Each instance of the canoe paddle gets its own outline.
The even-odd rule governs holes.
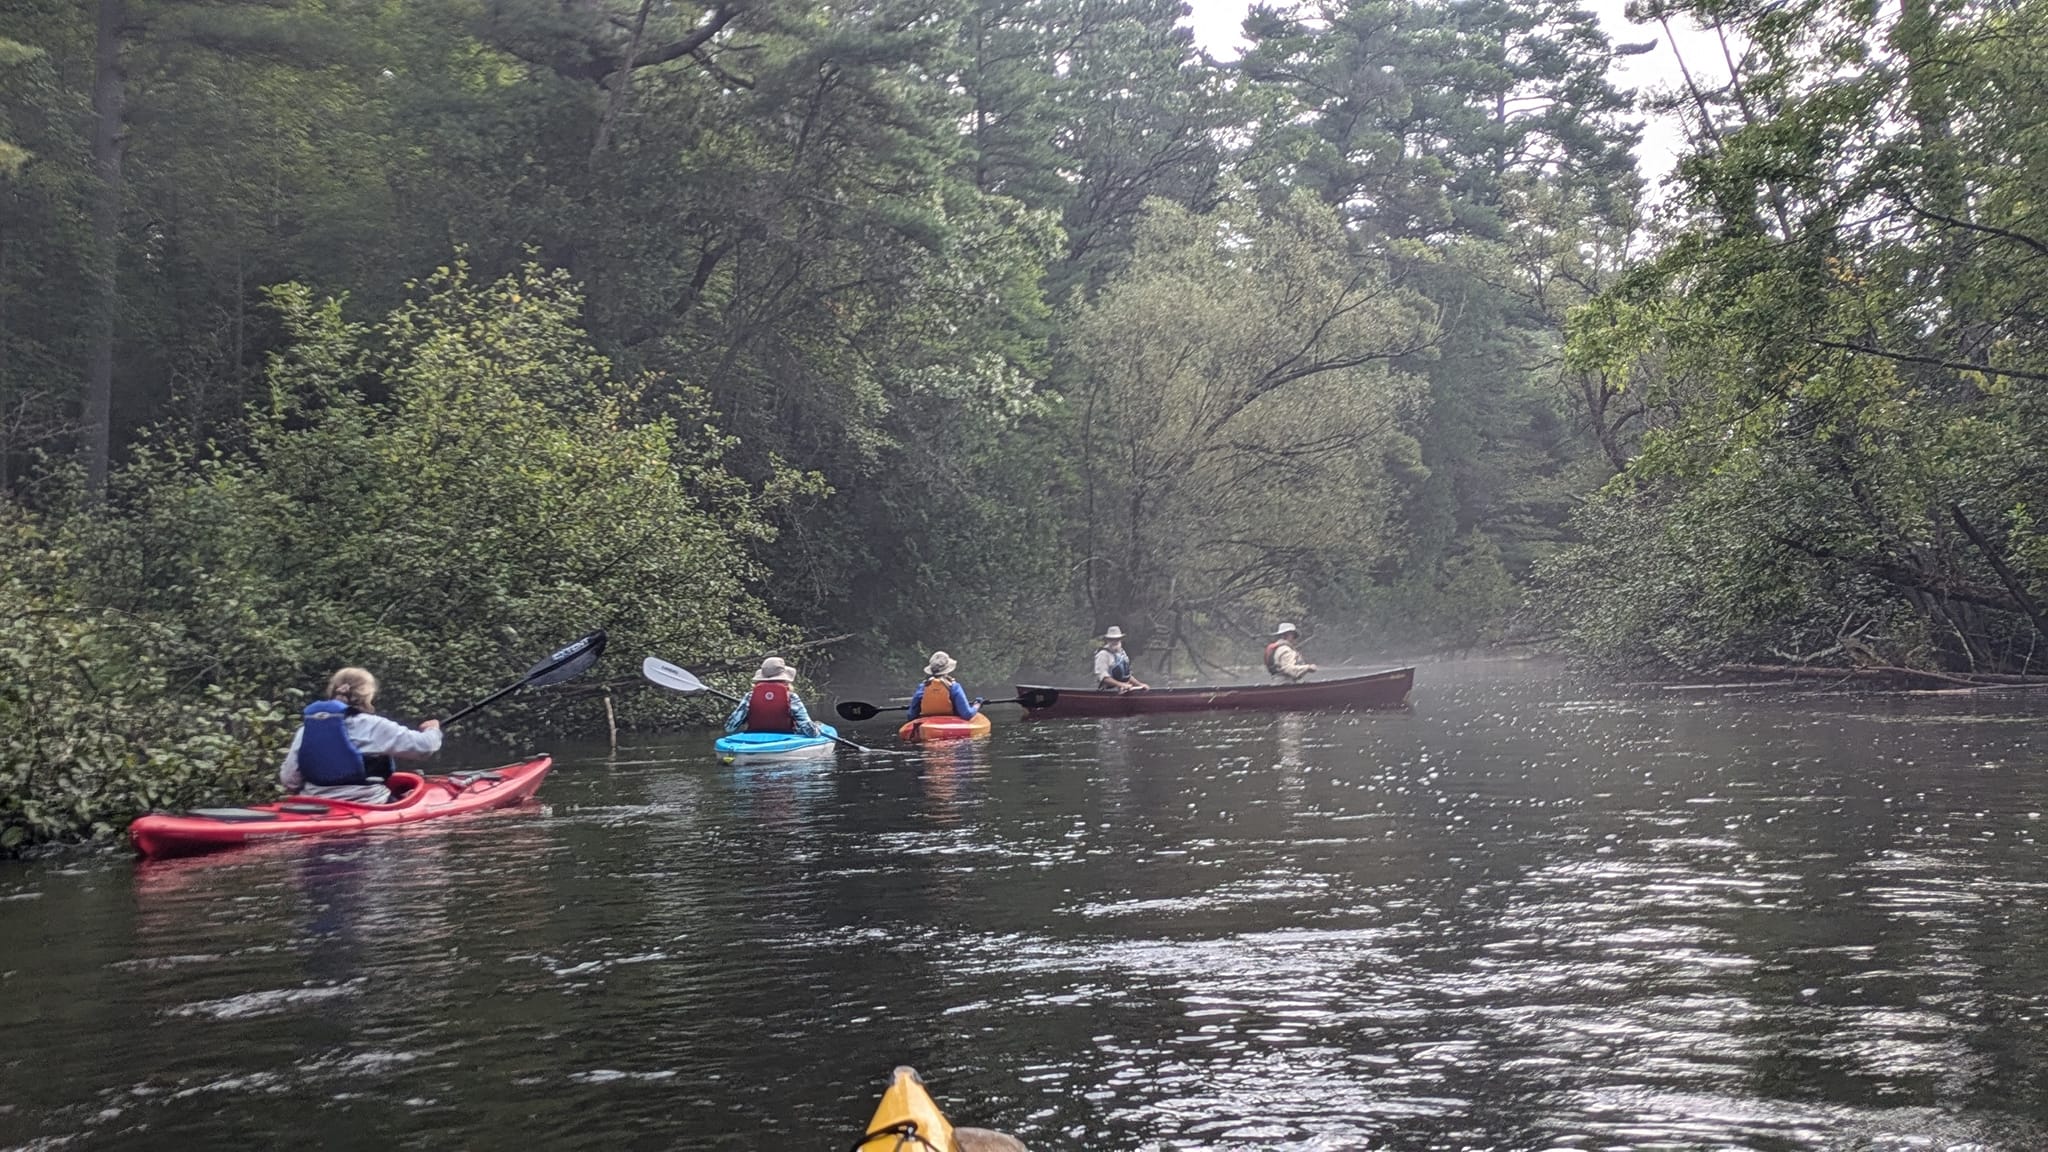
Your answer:
[[[1059,690],[1050,688],[1030,688],[1022,691],[1018,697],[996,700],[980,699],[975,701],[976,705],[1016,703],[1033,710],[1051,708],[1058,699]],[[840,717],[851,722],[858,722],[870,719],[886,711],[896,711],[901,709],[880,707],[865,702],[847,701],[836,705],[835,710]]]
[[[740,698],[705,684],[687,670],[649,655],[643,662],[642,673],[646,679],[662,687],[684,694],[709,694],[737,704]],[[862,753],[901,754],[866,747],[839,736],[834,735],[827,737],[836,743]]]
[[[574,678],[590,668],[604,652],[608,639],[605,630],[599,629],[559,649],[530,668],[519,680],[456,712],[441,721],[440,725],[444,730],[467,716],[522,688],[539,688],[561,683]]]

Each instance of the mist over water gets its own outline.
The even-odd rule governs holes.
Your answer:
[[[845,1148],[859,1132],[892,1065],[916,1064],[956,1122],[1012,1130],[1037,1149],[1634,1149],[2037,1148],[2048,1142],[2042,755],[2048,717],[2023,694],[1986,699],[1697,697],[1588,687],[1536,666],[1473,664],[1423,668],[1412,713],[1194,716],[1022,724],[1004,709],[993,740],[896,757],[768,769],[718,766],[704,732],[564,753],[535,810],[141,868],[111,854],[0,866],[0,1147]],[[855,737],[889,743],[879,719]]]

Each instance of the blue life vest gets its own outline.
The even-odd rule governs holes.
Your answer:
[[[1119,651],[1114,653],[1110,673],[1110,678],[1119,682],[1127,682],[1131,680],[1131,661],[1127,651]]]
[[[302,735],[298,752],[300,775],[306,784],[323,787],[364,784],[367,780],[363,755],[346,734],[345,719],[354,711],[344,701],[324,700],[309,704],[302,712]]]

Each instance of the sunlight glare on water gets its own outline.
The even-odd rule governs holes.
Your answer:
[[[98,853],[0,867],[0,1147],[316,1144],[325,1147],[845,1148],[897,1063],[916,1064],[957,1122],[1008,1129],[1042,1149],[2029,1149],[2048,1143],[2043,1014],[2048,1005],[2040,711],[2025,698],[1727,698],[1598,689],[1529,666],[1425,667],[1410,714],[1208,715],[1026,724],[1001,714],[993,740],[923,754],[769,769],[717,765],[701,733],[565,755],[538,808],[390,833],[141,867]]]

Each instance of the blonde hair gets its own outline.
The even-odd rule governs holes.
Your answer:
[[[328,682],[327,698],[340,700],[360,713],[372,713],[374,700],[378,687],[377,681],[372,673],[360,667],[346,667],[335,672]]]

